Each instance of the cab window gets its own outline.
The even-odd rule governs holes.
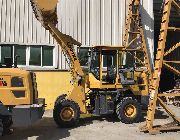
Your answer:
[[[24,87],[23,78],[19,77],[13,77],[11,80],[11,86],[14,87]]]

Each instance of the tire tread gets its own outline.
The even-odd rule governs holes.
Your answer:
[[[125,123],[126,124],[136,123],[139,122],[142,116],[142,111],[140,103],[138,102],[136,98],[130,97],[124,97],[124,98],[120,100],[121,101],[117,104],[116,108],[116,112],[117,116],[121,122]],[[136,115],[135,119],[132,120],[124,116],[123,111],[123,107],[125,103],[129,102],[130,101],[131,101],[136,104],[138,113],[137,112],[137,117]]]
[[[53,112],[53,116],[54,120],[59,127],[66,128],[73,127],[77,125],[79,121],[80,115],[80,108],[78,104],[72,100],[68,100],[64,98],[60,99],[62,100],[57,100],[56,104],[55,104]],[[75,118],[69,122],[66,122],[61,119],[60,119],[59,115],[62,108],[66,106],[71,106],[74,110],[75,108],[75,114],[76,112]]]

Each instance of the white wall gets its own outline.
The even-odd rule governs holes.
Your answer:
[[[59,19],[58,28],[64,33],[68,34],[72,36],[79,41],[84,45],[88,46],[95,45],[122,45],[122,39],[124,30],[125,18],[128,8],[128,0],[61,0],[58,6],[58,13]],[[45,29],[41,27],[40,23],[36,20],[32,12],[31,6],[29,0],[0,0],[0,43],[10,43],[33,44],[48,44],[57,46],[53,39]],[[148,48],[153,58],[153,0],[143,0],[142,5],[143,3],[142,14],[143,26],[145,30],[145,34],[147,38]],[[61,69],[66,69],[68,65],[65,65],[65,59],[62,53],[60,53],[59,58],[59,65]],[[56,52],[58,53],[58,49]]]

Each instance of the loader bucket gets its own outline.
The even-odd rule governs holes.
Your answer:
[[[47,28],[47,24],[49,23],[53,23],[55,26],[57,23],[57,7],[56,9],[58,1],[59,0],[30,0],[35,16],[37,19],[38,20],[39,20],[44,27]]]

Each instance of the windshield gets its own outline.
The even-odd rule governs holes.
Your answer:
[[[82,67],[83,66],[88,67],[88,62],[89,52],[89,48],[82,48],[82,46],[79,50],[78,55],[79,60]]]
[[[91,54],[91,60],[90,67],[90,71],[96,78],[97,79],[99,80],[100,78],[100,67],[99,69],[100,64],[98,63],[100,63],[99,58],[100,60],[100,53],[98,49],[92,49]]]

